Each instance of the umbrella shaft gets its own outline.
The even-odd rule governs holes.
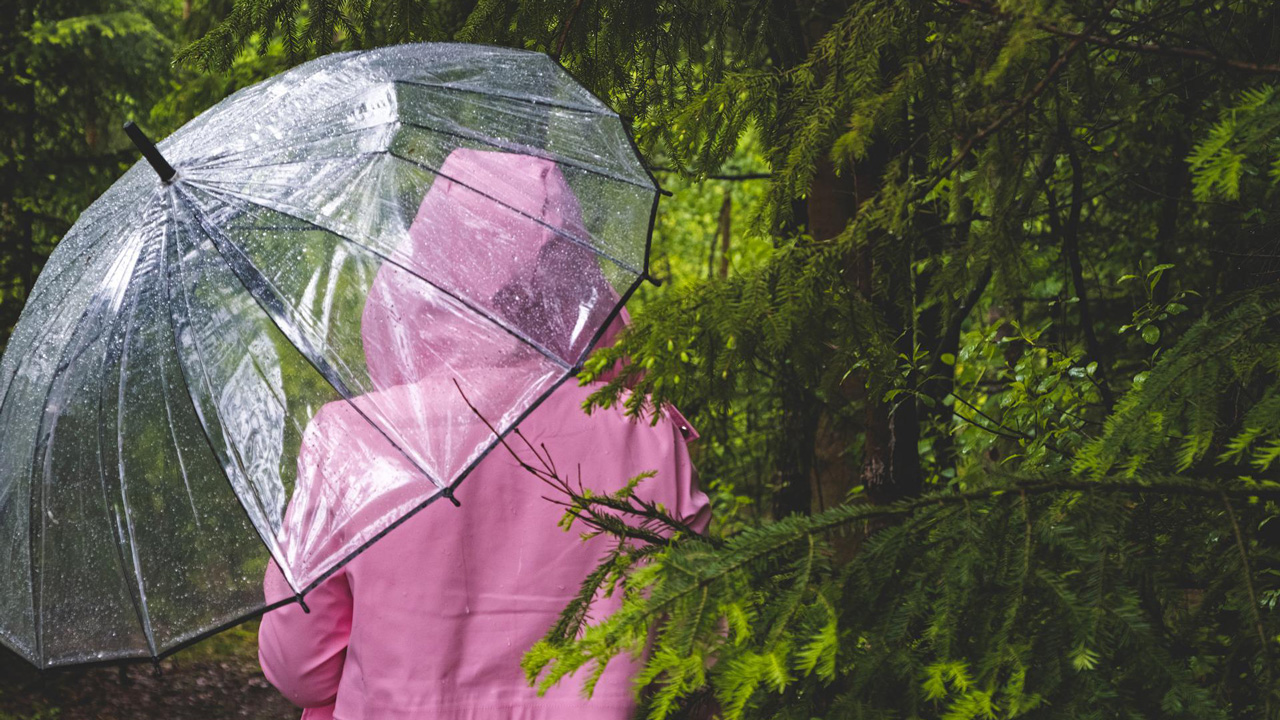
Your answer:
[[[164,182],[169,183],[176,173],[175,169],[169,164],[153,143],[133,121],[129,121],[124,124],[124,130],[135,145]]]

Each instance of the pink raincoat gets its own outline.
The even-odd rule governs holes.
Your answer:
[[[588,701],[571,678],[539,698],[523,677],[519,659],[550,627],[611,543],[604,537],[585,542],[556,526],[562,510],[544,498],[550,491],[499,447],[479,462],[457,492],[461,507],[438,502],[392,530],[306,596],[311,614],[292,604],[264,615],[259,636],[261,666],[269,680],[304,711],[303,720],[596,720],[629,718],[634,707],[634,663],[623,659],[611,664]],[[291,561],[304,568],[363,544],[382,519],[413,507],[423,493],[421,472],[363,417],[376,413],[397,427],[400,443],[417,443],[429,456],[446,458],[449,434],[480,432],[458,409],[459,394],[447,369],[459,363],[492,367],[492,382],[464,389],[481,411],[519,397],[538,382],[540,372],[525,355],[468,344],[466,328],[439,304],[423,298],[404,271],[389,264],[377,273],[364,312],[362,334],[374,395],[322,407],[307,427],[300,452],[298,481],[278,540]],[[551,228],[579,228],[581,211],[554,163],[526,156],[458,149],[448,158],[409,231],[412,258],[438,273],[441,286],[466,283],[504,312],[519,313],[522,298],[536,315],[523,320],[534,340],[567,356],[590,341],[572,331],[601,324],[589,318],[601,293],[614,293],[586,251],[568,245]],[[580,405],[593,388],[568,383],[558,388],[519,425],[534,446],[544,445],[561,473],[599,492],[611,492],[642,471],[658,471],[640,491],[700,531],[710,518],[707,498],[697,490],[685,442],[696,436],[674,409],[661,411],[656,425],[627,418],[617,409],[584,414]],[[474,236],[493,198],[524,213],[499,221],[508,250],[498,258],[475,255],[489,238]],[[292,592],[273,563],[264,582],[268,603],[287,598]],[[563,266],[581,259],[572,285],[543,272],[548,256]],[[494,194],[484,199],[445,178],[464,178]],[[616,608],[617,598],[599,598],[593,611],[599,618]],[[623,320],[614,321],[603,342],[619,331]],[[532,462],[531,454],[517,441],[511,445]]]

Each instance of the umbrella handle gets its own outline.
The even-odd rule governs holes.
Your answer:
[[[122,128],[159,176],[164,183],[170,183],[176,174],[176,170],[172,167],[158,150],[155,145],[133,121],[127,121]]]

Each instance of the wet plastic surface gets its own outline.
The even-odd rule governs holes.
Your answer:
[[[262,608],[261,581],[268,557],[275,558],[295,592],[303,593],[386,529],[452,487],[496,441],[461,395],[504,432],[580,364],[598,337],[616,329],[616,313],[643,275],[657,189],[637,157],[619,118],[544,55],[495,48],[444,44],[406,46],[324,57],[233,95],[158,145],[179,174],[166,185],[141,161],[84,213],[50,258],[0,364],[0,643],[42,667],[159,656]],[[310,494],[312,468],[298,458],[304,442],[326,457],[387,458],[383,472],[353,477],[338,493]],[[350,443],[313,429],[327,419],[364,428]]]

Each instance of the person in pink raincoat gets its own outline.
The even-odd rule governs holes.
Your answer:
[[[556,526],[563,509],[544,498],[549,490],[500,447],[482,458],[456,492],[460,507],[441,502],[408,518],[305,596],[310,614],[294,603],[265,614],[259,633],[260,661],[267,679],[304,711],[303,720],[621,720],[633,715],[635,662],[622,657],[610,665],[588,701],[571,677],[539,698],[520,668],[521,657],[550,627],[612,542],[603,536],[586,542]],[[363,544],[421,502],[423,457],[431,467],[460,468],[471,459],[452,453],[488,431],[467,409],[449,371],[464,363],[488,379],[461,388],[478,408],[520,406],[521,398],[541,387],[547,372],[523,346],[476,343],[464,318],[430,295],[403,269],[387,262],[373,282],[363,314],[362,340],[374,393],[323,407],[305,429],[296,486],[279,539],[292,568],[319,567]],[[409,262],[443,288],[466,286],[552,351],[572,358],[592,339],[578,329],[602,326],[610,302],[599,302],[601,292],[617,298],[590,253],[564,242],[562,229],[581,231],[580,209],[555,163],[525,155],[458,149],[448,157],[409,230]],[[518,425],[535,447],[544,446],[558,467],[596,492],[612,492],[643,471],[657,471],[639,491],[700,532],[709,520],[709,500],[697,489],[685,442],[697,436],[673,408],[659,410],[656,424],[626,417],[616,408],[585,415],[580,406],[594,386],[560,385]],[[264,582],[270,604],[293,594],[273,562]],[[618,598],[600,598],[592,610],[600,618],[617,607]],[[502,252],[478,255],[496,234],[505,239]],[[608,343],[625,322],[625,313],[608,326],[600,342]],[[392,439],[369,423],[378,417],[400,433]],[[495,219],[497,203],[519,211]],[[579,263],[578,272],[564,273],[565,263]],[[486,198],[468,188],[484,187]]]

